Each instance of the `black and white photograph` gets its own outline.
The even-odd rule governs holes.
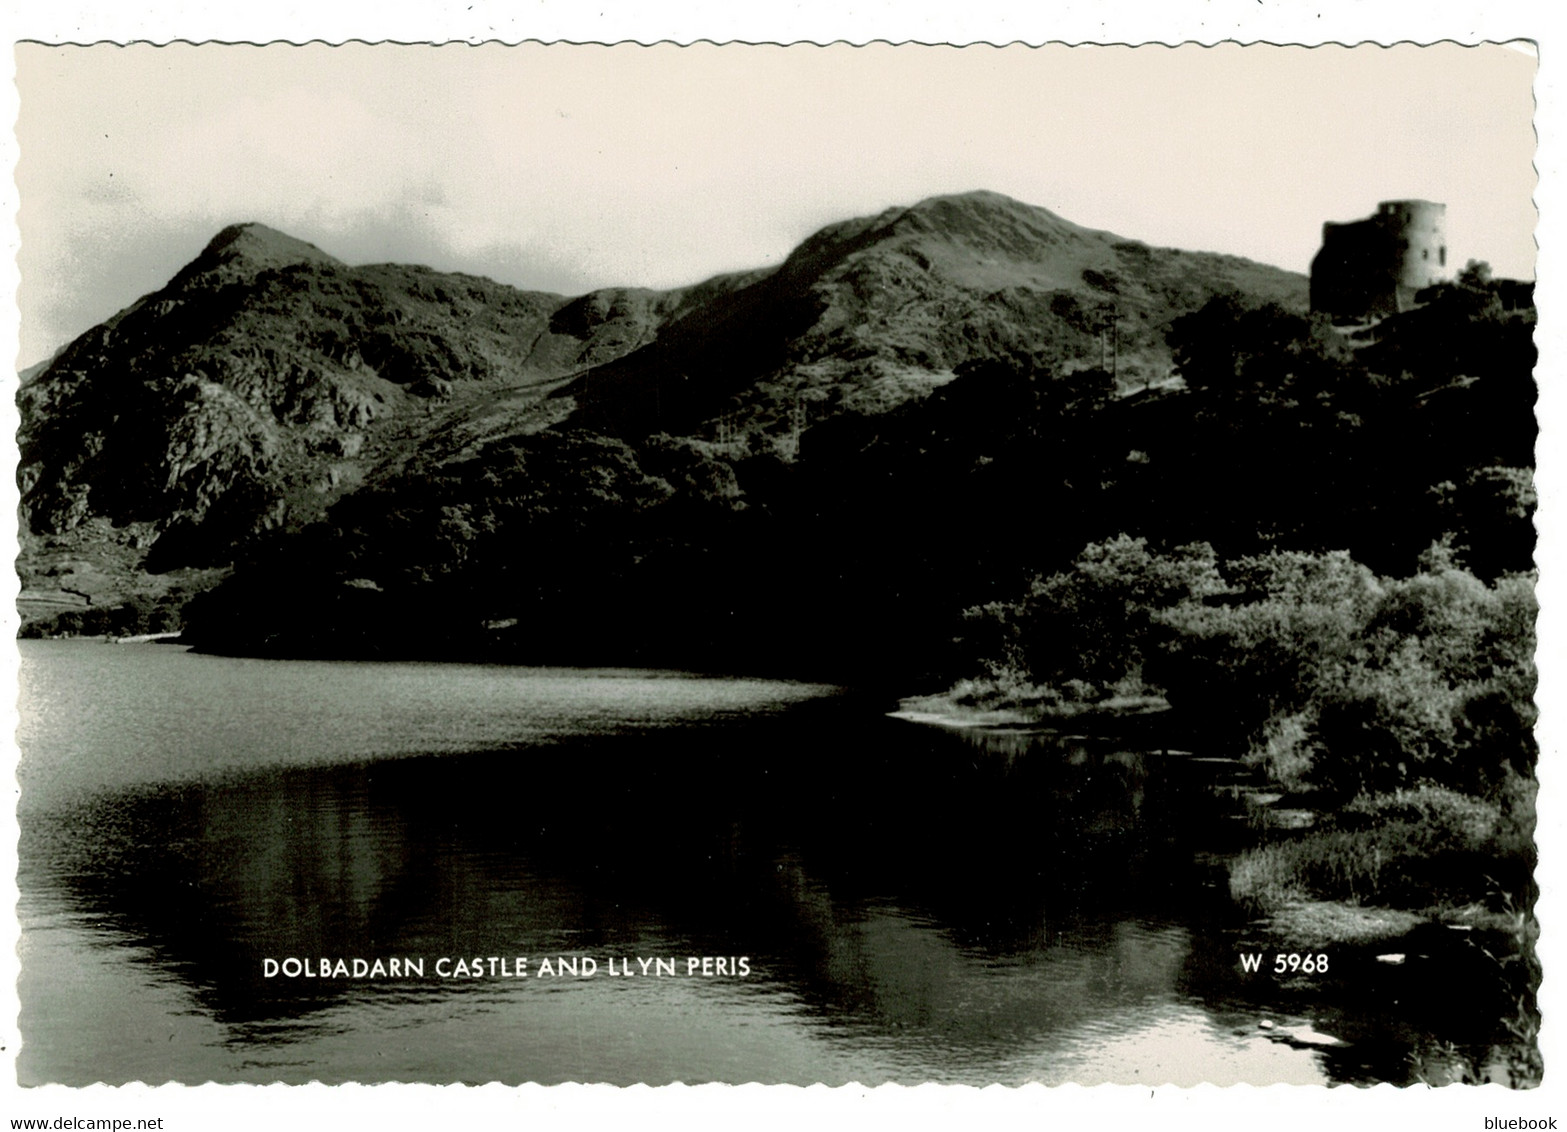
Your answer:
[[[1541,832],[1556,812],[1542,794],[1536,449],[1543,432],[1536,301],[1539,44],[1524,38],[1367,43],[251,42],[103,42],[63,35],[15,42],[15,919],[7,1117],[156,1118],[160,1085],[917,1085],[1314,1086],[1316,1093],[1484,1096],[1487,1117],[1548,1117],[1528,1100],[1559,1066],[1542,1046]]]

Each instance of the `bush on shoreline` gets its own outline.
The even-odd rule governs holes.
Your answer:
[[[183,626],[179,596],[158,600],[136,599],[114,606],[98,606],[77,610],[65,610],[50,617],[26,623],[19,629],[18,636],[23,639],[41,639],[83,637],[123,637],[180,632]]]
[[[1035,580],[1021,599],[968,610],[969,643],[985,676],[962,693],[996,707],[1007,703],[1096,703],[1118,696],[1162,694],[1288,788],[1317,790],[1338,801],[1431,783],[1479,795],[1491,793],[1510,773],[1533,774],[1535,592],[1532,577],[1509,574],[1488,585],[1464,569],[1449,549],[1438,544],[1424,556],[1421,570],[1408,578],[1379,577],[1345,553],[1276,552],[1219,563],[1205,544],[1156,553],[1143,540],[1123,537],[1087,547],[1070,571]]]
[[[1507,574],[1488,584],[1466,570],[1446,544],[1433,545],[1411,577],[1381,577],[1346,553],[1277,552],[1219,562],[1206,546],[1162,552],[1126,536],[1087,548],[1071,570],[1035,581],[1024,598],[969,610],[974,640],[990,650],[990,675],[967,691],[992,710],[1018,704],[1106,702],[1131,690],[1167,696],[1171,706],[1288,791],[1307,794],[1320,817],[1315,829],[1285,834],[1240,855],[1231,865],[1230,890],[1237,903],[1268,914],[1315,901],[1433,913],[1485,903],[1532,907],[1536,604],[1532,576]]]

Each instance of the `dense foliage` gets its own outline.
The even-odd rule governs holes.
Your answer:
[[[1212,597],[1217,565],[1285,550],[1310,555],[1342,550],[1380,577],[1409,576],[1425,549],[1444,538],[1481,583],[1532,568],[1532,310],[1507,311],[1454,287],[1450,299],[1382,324],[1373,340],[1356,341],[1304,316],[1220,299],[1176,321],[1169,336],[1189,388],[1121,394],[1103,370],[1055,371],[1046,359],[1002,351],[968,362],[929,396],[883,413],[838,412],[791,435],[786,413],[773,432],[731,441],[659,434],[629,441],[561,428],[505,438],[419,462],[338,502],[322,524],[258,550],[219,594],[190,610],[193,635],[210,647],[309,654],[498,655],[520,659],[658,663],[789,671],[905,687],[1004,666],[1046,682],[1103,681],[1117,654],[1142,651],[1150,626],[1084,592],[1078,612],[1063,606],[1047,582],[1090,546],[1108,546],[1102,572],[1154,570],[1138,584]],[[1030,607],[1019,624],[987,630],[963,611],[1021,602]],[[1128,546],[1113,541],[1125,531],[1144,539],[1145,567]],[[1442,352],[1419,345],[1426,333],[1441,333]]]
[[[1343,552],[1277,551],[1220,564],[1206,544],[1153,554],[1144,541],[1123,537],[1087,547],[1071,569],[1036,580],[1022,599],[969,610],[970,636],[977,656],[1002,678],[1053,685],[1066,698],[1090,701],[1133,690],[1160,692],[1219,736],[1243,747],[1280,782],[1347,795],[1434,783],[1481,793],[1496,787],[1509,773],[1533,773],[1534,601],[1532,576],[1508,574],[1488,585],[1460,566],[1445,547],[1435,547],[1420,570],[1406,579],[1379,577]]]

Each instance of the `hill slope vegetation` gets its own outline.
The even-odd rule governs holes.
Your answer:
[[[518,291],[481,278],[395,265],[349,267],[316,247],[255,223],[226,228],[167,285],[76,340],[21,386],[23,616],[39,632],[103,629],[159,606],[158,628],[177,622],[183,599],[210,586],[263,540],[297,535],[354,492],[405,482],[409,471],[472,458],[482,447],[560,424],[637,441],[662,432],[751,452],[798,452],[800,431],[842,416],[879,415],[926,396],[971,361],[1027,354],[1070,374],[1114,357],[1123,386],[1167,377],[1172,363],[1165,336],[1173,320],[1221,292],[1301,307],[1304,278],[1231,257],[1158,249],[1086,228],[993,193],[940,198],[831,226],[807,240],[778,267],[725,276],[671,292],[615,287],[576,297]]]

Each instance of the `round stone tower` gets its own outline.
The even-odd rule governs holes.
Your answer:
[[[1371,217],[1350,223],[1327,222],[1323,230],[1323,245],[1311,267],[1311,303],[1313,310],[1329,313],[1337,319],[1353,321],[1384,317],[1414,307],[1418,292],[1442,280],[1446,274],[1445,204],[1423,200],[1383,201]]]
[[[1397,255],[1396,284],[1400,292],[1400,310],[1412,303],[1414,293],[1438,282],[1446,274],[1445,204],[1421,200],[1381,202],[1378,207],[1378,214],[1390,237],[1391,248]]]

